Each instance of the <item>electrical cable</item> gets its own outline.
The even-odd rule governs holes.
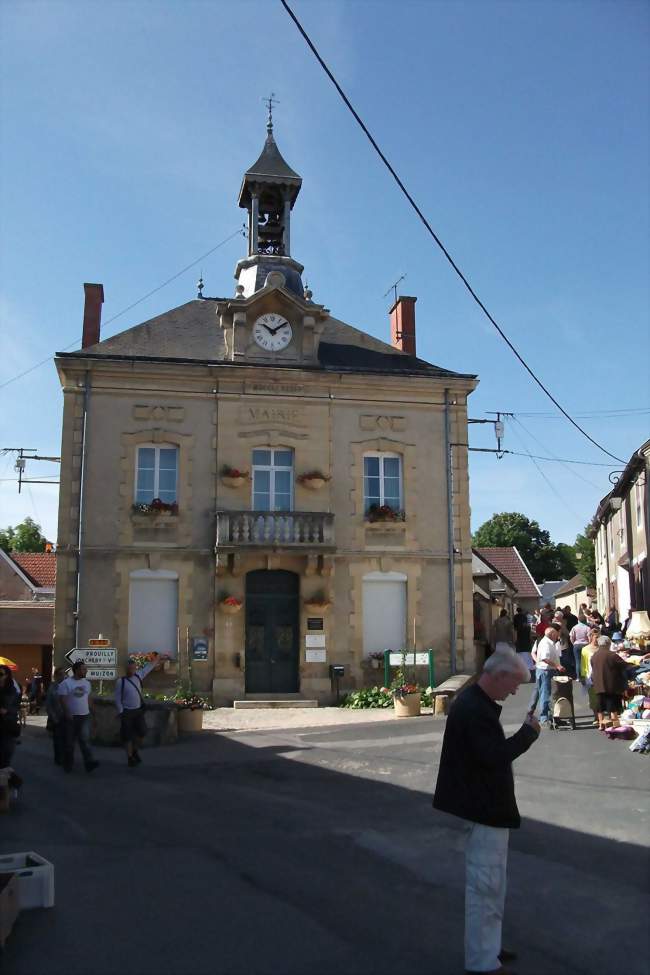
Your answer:
[[[118,318],[125,314],[172,282],[240,234],[245,235],[245,230],[239,229],[195,260],[167,279],[158,286],[105,321],[103,327],[113,322]],[[19,374],[5,381],[0,384],[0,390],[22,378],[41,366],[51,361],[52,356],[50,355]],[[76,340],[59,351],[68,351],[78,345]]]
[[[308,46],[375,150],[424,226],[435,242],[476,303],[481,309],[515,356],[534,381],[573,426],[588,440],[606,455],[620,463],[626,463],[622,459],[613,454],[591,437],[561,405],[550,391],[532,370],[483,303],[430,224],[361,118],[289,5],[285,0],[279,0],[296,26]]]
[[[564,506],[569,513],[579,521],[581,520],[581,516],[570,506],[547,477],[545,473],[539,465],[536,459],[527,449],[520,437],[516,429],[512,428],[515,436],[519,441],[530,459],[535,466],[538,472],[552,492]]]
[[[637,416],[650,414],[650,409],[644,408],[628,408],[630,409],[610,410],[604,410],[600,411],[596,410],[585,413],[575,413],[576,418],[621,418],[627,416]],[[515,415],[519,417],[547,419],[562,419],[556,413],[550,412],[518,411]]]
[[[547,460],[558,461],[573,475],[591,487],[598,491],[600,487],[569,466],[570,462],[566,462],[552,455]],[[511,419],[520,426],[525,433],[533,439],[539,446],[550,454],[549,448],[544,444],[523,425],[516,415]]]

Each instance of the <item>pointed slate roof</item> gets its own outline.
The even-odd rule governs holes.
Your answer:
[[[302,184],[302,178],[286,163],[277,146],[272,131],[269,131],[262,152],[256,161],[246,172],[243,178],[239,196],[239,206],[246,209],[250,203],[250,197],[249,184],[259,182],[286,184],[292,187],[291,198],[291,206],[294,203]]]

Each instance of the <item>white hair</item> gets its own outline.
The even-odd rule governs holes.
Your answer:
[[[494,675],[498,673],[505,673],[516,674],[524,680],[528,680],[530,676],[529,670],[525,662],[516,652],[509,650],[497,650],[486,661],[483,667],[483,672]]]
[[[609,646],[612,642],[608,636],[600,636],[597,641],[598,647]]]

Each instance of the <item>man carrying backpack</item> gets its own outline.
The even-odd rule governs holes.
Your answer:
[[[142,692],[143,681],[152,670],[159,668],[164,659],[169,659],[169,655],[160,656],[156,654],[156,658],[138,670],[135,659],[128,658],[124,676],[117,680],[115,687],[115,705],[121,720],[120,737],[126,748],[128,767],[135,767],[142,762],[138,749],[146,734],[145,708]]]

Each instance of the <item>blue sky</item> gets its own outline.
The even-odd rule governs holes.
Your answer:
[[[105,284],[104,322],[238,229],[244,214],[235,205],[242,174],[258,155],[265,135],[264,95],[277,93],[275,134],[283,155],[305,180],[292,222],[292,248],[317,299],[338,317],[383,339],[389,335],[387,288],[404,272],[403,293],[417,295],[418,354],[438,364],[481,376],[471,400],[471,416],[502,409],[522,415],[505,433],[508,448],[606,464],[572,468],[526,458],[472,454],[471,496],[474,528],[498,510],[519,510],[536,519],[559,541],[573,541],[609,488],[608,472],[618,467],[556,415],[471,300],[414,216],[277,1],[139,2],[129,0],[5,2],[0,7],[0,383],[81,338],[84,280]],[[580,422],[614,454],[625,459],[650,436],[649,414],[602,416],[599,411],[650,409],[648,386],[648,6],[642,2],[326,2],[294,0],[295,11],[435,228],[503,328],[568,410],[591,415]],[[54,366],[50,362],[0,390],[0,446],[27,446],[47,455],[59,453],[62,398]],[[0,527],[32,515],[56,538],[56,487],[35,485],[18,496],[10,457],[0,457]],[[196,267],[103,329],[106,337],[195,297]],[[233,270],[246,245],[237,237],[202,263],[207,295],[233,294]],[[473,426],[469,434],[475,446],[494,446],[490,427]],[[31,464],[29,476],[53,474],[53,466]]]

